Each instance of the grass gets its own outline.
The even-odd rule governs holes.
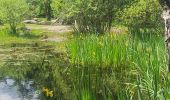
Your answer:
[[[99,100],[98,96],[101,96],[103,98],[100,100],[109,100],[109,98],[119,100],[147,100],[160,99],[158,100],[166,99],[170,99],[168,89],[169,91],[169,81],[166,70],[166,63],[167,65],[166,56],[166,50],[164,46],[164,41],[162,36],[156,36],[152,35],[141,38],[137,37],[133,37],[129,35],[110,35],[104,36],[89,35],[85,36],[81,36],[76,38],[72,40],[70,44],[68,44],[68,49],[70,58],[70,62],[73,66],[73,74],[79,77],[75,77],[75,90],[80,90],[77,93],[78,99],[85,96],[93,98],[91,99],[80,99],[83,100],[92,100],[96,99]],[[86,92],[84,94],[84,88]]]
[[[81,37],[76,39],[76,40],[72,42],[70,48],[72,60],[71,62],[74,63],[81,63],[79,62],[83,63],[81,64],[88,63],[96,65],[100,65],[107,66],[114,64],[116,64],[118,61],[119,57],[121,58],[125,58],[120,56],[124,56],[126,52],[126,44],[123,42],[128,42],[128,40],[124,40],[120,38],[119,41],[116,39],[111,38],[108,36],[96,37],[98,36],[93,35],[91,36]],[[120,59],[122,61],[126,59]]]
[[[34,30],[30,33],[25,33],[21,32],[20,34],[15,34],[17,35],[10,33],[9,32],[7,29],[0,29],[0,42],[1,44],[16,43],[23,43],[28,42],[26,43],[31,42],[38,41],[40,37],[42,34],[42,32],[35,30]]]
[[[5,34],[7,33],[1,30],[0,33],[0,43],[3,44],[15,42],[18,42],[29,41],[29,39],[20,38],[7,34]]]

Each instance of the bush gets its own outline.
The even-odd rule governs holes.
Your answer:
[[[108,0],[102,1],[104,0],[98,0],[97,2],[92,0],[82,0],[82,2],[77,5],[78,7],[78,11],[75,17],[76,23],[77,21],[77,26],[75,27],[76,31],[83,33],[93,33],[104,34],[104,32],[106,32],[110,30],[112,23],[113,17],[113,13],[115,6],[114,4],[117,3],[113,0]]]
[[[4,22],[9,24],[11,32],[14,33],[18,32],[17,31],[17,26],[24,18],[27,13],[28,7],[26,2],[24,1],[26,0],[0,0],[0,14],[1,14],[0,16],[1,18]]]
[[[160,31],[160,33],[162,32],[163,28],[163,24],[161,19],[162,9],[158,1],[150,0],[139,0],[126,7],[122,10],[117,13],[117,17],[116,18],[118,19],[117,22],[122,24],[128,27],[132,34],[146,33],[150,33],[150,30],[153,33],[159,33],[156,31]]]
[[[115,13],[118,9],[123,8],[124,5],[128,5],[132,2],[129,2],[129,0],[118,1],[116,0],[97,0],[99,1],[93,0],[76,0],[68,2],[64,0],[56,0],[58,1],[53,1],[52,6],[54,12],[54,16],[58,19],[62,19],[68,23],[74,23],[75,21],[75,26],[74,28],[77,33],[91,33],[104,34],[104,33],[109,31],[112,25],[112,22],[115,15]],[[135,0],[130,0],[133,1]]]

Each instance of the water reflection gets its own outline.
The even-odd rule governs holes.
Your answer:
[[[63,100],[63,95],[67,95],[68,90],[67,86],[64,82],[64,76],[60,75],[63,73],[58,72],[61,70],[65,64],[64,60],[62,59],[63,55],[64,54],[55,52],[53,47],[48,45],[44,45],[40,46],[34,43],[33,45],[26,45],[24,48],[24,45],[13,44],[12,47],[5,48],[1,48],[5,57],[2,57],[5,59],[0,59],[0,77],[2,77],[0,83],[0,100],[57,100]],[[52,94],[53,92],[53,95],[49,96],[42,92],[42,90],[44,87],[49,89]],[[61,61],[63,63],[57,63]],[[67,97],[69,96],[64,96]]]
[[[14,80],[6,77],[7,78],[2,79],[0,82],[0,100],[38,100],[38,91],[37,91],[31,86],[32,82],[33,81],[18,83]]]

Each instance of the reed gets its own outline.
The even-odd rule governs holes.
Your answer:
[[[138,37],[133,37],[130,35],[125,34],[121,35],[108,35],[100,36],[94,35],[78,36],[74,39],[68,44],[68,50],[70,58],[70,62],[72,65],[72,69],[73,75],[77,76],[74,82],[75,90],[77,90],[77,97],[81,100],[93,100],[95,99],[100,100],[96,97],[102,97],[101,100],[107,100],[111,99],[122,100],[156,100],[169,99],[169,82],[168,75],[166,72],[166,50],[164,44],[163,37],[155,35],[151,35],[148,37],[143,37],[139,39]],[[84,98],[85,95],[88,98],[93,98],[91,99],[80,99],[81,97]]]

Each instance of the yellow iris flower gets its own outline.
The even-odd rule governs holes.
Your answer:
[[[42,91],[44,92],[47,97],[53,97],[54,96],[53,91],[51,91],[47,88],[43,87]]]

